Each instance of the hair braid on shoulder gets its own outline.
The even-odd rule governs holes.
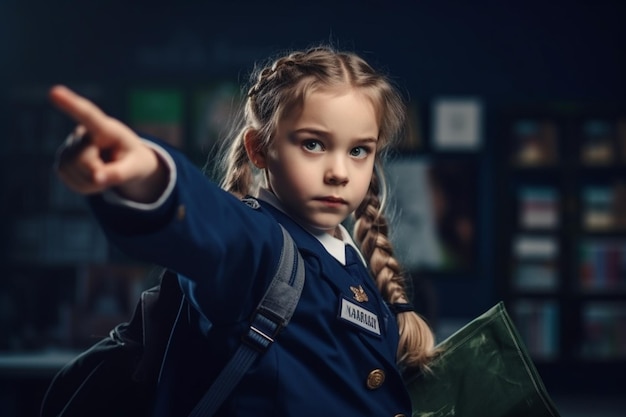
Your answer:
[[[388,223],[383,213],[381,202],[379,197],[380,187],[377,171],[375,170],[367,195],[360,207],[355,212],[356,221],[354,227],[355,238],[365,257],[369,259],[370,269],[377,285],[386,301],[390,303],[400,302],[405,303],[410,301],[409,297],[406,292],[405,277],[400,265],[394,255],[392,245],[388,237]],[[433,333],[424,319],[414,312],[405,312],[397,314],[400,337],[397,355],[399,364],[407,367],[428,370],[428,364],[435,354],[434,345],[435,341]]]

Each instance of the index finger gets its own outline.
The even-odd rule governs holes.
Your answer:
[[[49,96],[52,102],[61,110],[67,114],[78,123],[84,125],[88,132],[92,132],[97,131],[107,117],[96,105],[87,99],[77,94],[68,88],[62,85],[56,85],[50,89]]]

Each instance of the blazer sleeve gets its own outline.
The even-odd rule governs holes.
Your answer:
[[[247,318],[267,286],[277,267],[282,243],[282,233],[276,219],[259,207],[245,204],[213,183],[179,151],[164,144],[158,143],[171,155],[176,167],[176,178],[174,187],[167,200],[155,210],[145,211],[108,203],[100,194],[90,197],[89,202],[93,212],[109,240],[122,251],[132,257],[171,269],[179,274],[181,287],[194,307],[213,324],[230,324]]]

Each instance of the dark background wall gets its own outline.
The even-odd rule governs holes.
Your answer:
[[[95,0],[90,2],[64,1],[56,2],[7,0],[0,6],[2,70],[12,82],[50,82],[86,80],[95,81],[142,77],[203,78],[227,72],[238,72],[250,66],[253,61],[280,50],[331,40],[343,47],[356,50],[375,62],[385,66],[419,99],[444,94],[472,94],[501,99],[586,97],[592,98],[617,97],[624,91],[623,73],[624,7],[619,1],[539,2],[534,1],[515,4],[493,1],[466,2],[458,1],[378,1],[264,2],[242,1],[218,2],[192,2]]]
[[[0,73],[5,81],[2,91],[10,93],[15,86],[33,85],[44,88],[54,83],[82,84],[88,83],[122,87],[139,81],[190,85],[217,77],[236,77],[243,80],[254,62],[286,49],[298,48],[329,41],[340,47],[357,51],[377,66],[389,72],[414,102],[423,103],[440,96],[479,96],[485,104],[486,146],[483,161],[483,176],[491,176],[492,155],[489,144],[498,139],[489,130],[493,124],[493,114],[510,103],[547,100],[623,100],[625,88],[624,31],[625,6],[620,1],[550,2],[511,2],[413,1],[261,2],[255,1],[193,2],[95,0],[88,2],[67,1],[53,2],[32,1],[4,1],[0,7]],[[440,283],[441,308],[444,314],[474,315],[488,307],[499,296],[494,293],[492,262],[492,224],[485,220],[481,232],[482,277],[478,281],[450,280]],[[493,188],[486,187],[479,196],[486,202],[480,215],[486,220],[492,218]],[[113,102],[107,110],[122,117],[121,106]]]

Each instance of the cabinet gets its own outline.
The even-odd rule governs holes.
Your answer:
[[[616,389],[623,384],[626,367],[626,106],[622,103],[541,103],[506,107],[498,116],[496,146],[496,232],[497,285],[531,354],[548,381],[555,375],[573,390],[582,386],[603,391]]]

